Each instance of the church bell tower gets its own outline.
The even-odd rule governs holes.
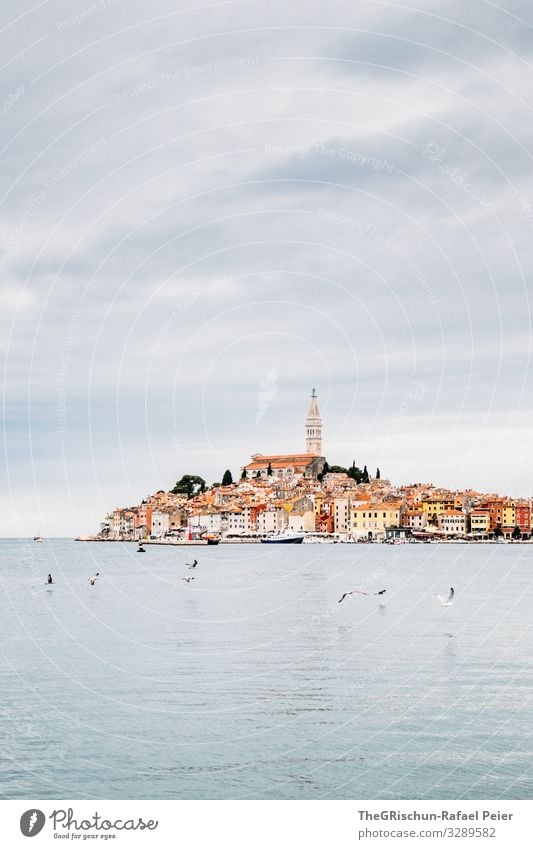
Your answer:
[[[306,453],[322,456],[322,422],[319,411],[317,401],[317,397],[315,389],[313,387],[311,398],[310,408],[306,420]]]

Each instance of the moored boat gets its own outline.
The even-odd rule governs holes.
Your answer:
[[[278,544],[301,544],[304,539],[304,534],[293,534],[286,532],[279,534],[264,538],[261,539],[261,543]]]

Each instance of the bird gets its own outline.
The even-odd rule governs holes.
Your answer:
[[[194,577],[196,576],[190,576],[186,577],[182,577],[181,580],[185,581],[188,583],[196,578]]]
[[[98,571],[95,575],[88,579],[89,583],[90,581],[91,586],[95,586],[94,585],[99,575]]]
[[[352,590],[354,591],[349,591],[343,594],[341,598],[338,601],[338,603],[341,603],[346,597],[350,595],[357,594],[366,596],[369,594],[365,592],[360,590]]]
[[[442,606],[447,607],[452,606],[455,593],[454,587],[450,587],[449,593],[447,597],[436,594],[436,596],[441,602]]]
[[[388,590],[384,589],[380,591],[379,591],[373,594],[379,596],[380,596],[384,595],[387,591]]]
[[[195,559],[192,564],[185,564],[189,566],[189,569],[193,569],[197,567],[198,563],[199,562]]]

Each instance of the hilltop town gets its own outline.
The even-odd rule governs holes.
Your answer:
[[[285,531],[304,534],[308,541],[333,540],[345,542],[359,542],[456,540],[473,541],[507,540],[522,541],[531,539],[532,529],[532,501],[470,490],[452,491],[426,483],[397,486],[381,476],[379,468],[372,477],[366,468],[330,466],[322,453],[322,423],[316,393],[313,389],[305,427],[305,453],[268,455],[254,454],[235,480],[228,469],[220,482],[207,487],[201,477],[185,474],[171,491],[160,491],[143,499],[140,505],[115,509],[106,517],[95,540],[149,540],[166,543],[214,538],[224,541],[252,541]]]

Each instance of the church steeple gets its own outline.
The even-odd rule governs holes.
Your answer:
[[[322,456],[322,422],[318,408],[317,397],[315,388],[312,389],[311,401],[307,418],[306,419],[306,453]]]

